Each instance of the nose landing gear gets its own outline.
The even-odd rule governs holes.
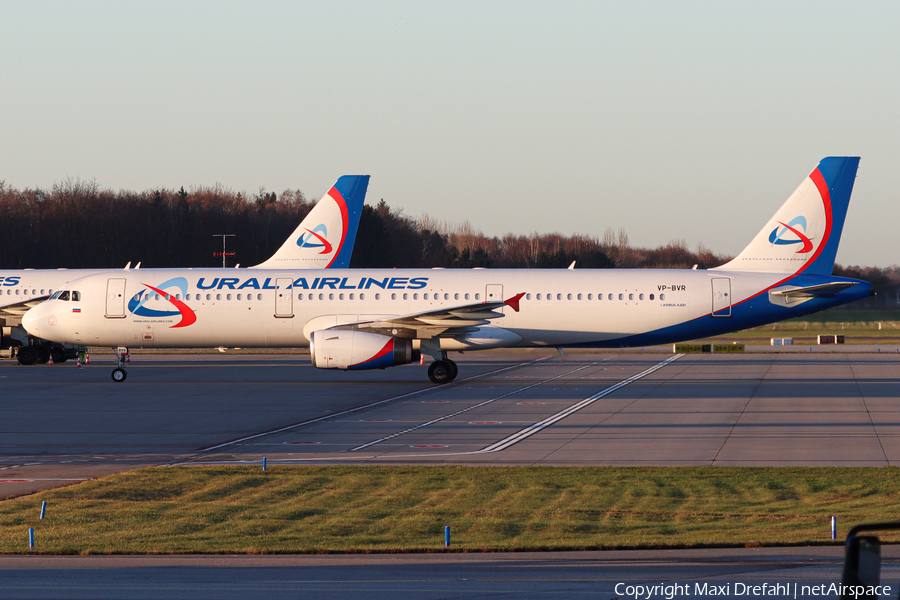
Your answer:
[[[117,359],[117,367],[112,371],[111,375],[112,381],[119,383],[125,381],[127,374],[125,367],[126,363],[130,361],[128,347],[117,347],[115,351]]]

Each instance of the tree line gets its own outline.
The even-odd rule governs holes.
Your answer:
[[[128,261],[147,267],[220,267],[221,234],[236,234],[227,240],[229,266],[258,264],[272,255],[316,203],[301,192],[289,189],[279,194],[261,189],[255,194],[247,195],[222,186],[138,191],[101,189],[96,183],[69,178],[48,189],[15,189],[0,180],[0,268],[122,268]],[[609,229],[601,236],[545,234],[486,236],[466,222],[456,224],[438,221],[427,216],[413,218],[383,201],[363,207],[351,268],[481,267],[502,268],[565,268],[575,261],[576,268],[707,268],[725,264],[732,257],[719,255],[702,246],[692,251],[683,240],[674,240],[653,249],[632,247],[625,231]],[[868,280],[878,287],[897,286],[900,281],[900,267],[837,266],[834,274]]]

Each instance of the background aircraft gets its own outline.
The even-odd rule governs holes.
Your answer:
[[[270,259],[250,269],[275,268],[302,269],[331,268],[348,268],[370,176],[342,176],[310,211],[300,224]],[[22,317],[27,310],[45,300],[68,281],[93,274],[123,273],[122,270],[100,269],[0,270],[0,322],[2,329],[1,349],[10,353],[17,348],[17,356],[20,364],[33,364],[37,362],[47,362],[51,355],[56,363],[74,357],[74,349],[29,338],[21,323]],[[130,263],[124,270],[130,271]]]
[[[869,295],[868,282],[831,276],[859,160],[856,156],[823,158],[739,256],[722,267],[706,270],[444,270],[351,270],[335,276],[318,271],[266,269],[228,273],[212,269],[126,272],[90,276],[68,283],[65,292],[28,311],[23,321],[28,332],[53,340],[84,345],[164,347],[309,347],[314,366],[350,370],[380,368],[416,362],[422,353],[434,357],[428,376],[436,383],[452,382],[458,370],[446,353],[500,347],[627,347],[669,343],[721,334],[819,311]],[[112,379],[122,381],[126,375],[121,362]]]

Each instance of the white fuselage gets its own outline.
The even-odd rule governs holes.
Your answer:
[[[335,276],[318,271],[263,271],[199,269],[179,272],[184,282],[173,283],[173,272],[147,270],[98,275],[74,281],[66,288],[80,292],[80,302],[51,300],[26,314],[25,326],[32,334],[56,341],[88,345],[162,347],[308,347],[310,332],[332,326],[508,298],[525,291],[518,313],[506,306],[501,317],[468,336],[444,337],[440,343],[443,350],[462,350],[498,346],[606,346],[643,344],[634,337],[687,324],[692,333],[664,332],[653,343],[696,338],[699,334],[727,332],[758,324],[741,318],[732,307],[753,298],[752,302],[766,304],[764,323],[793,316],[791,307],[771,305],[764,291],[786,279],[783,274],[685,270],[453,270],[438,269],[346,271]],[[118,301],[109,290],[122,286],[124,306],[109,308]],[[166,293],[160,295],[150,290],[150,286]],[[491,336],[492,328],[506,330]]]

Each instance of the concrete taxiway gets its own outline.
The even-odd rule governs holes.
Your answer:
[[[126,383],[112,383],[109,358],[78,370],[72,365],[25,367],[5,363],[0,369],[0,498],[143,465],[269,461],[288,463],[424,463],[588,465],[822,465],[881,466],[900,463],[899,353],[767,353],[687,355],[641,352],[595,352],[558,354],[551,351],[503,351],[467,354],[459,359],[461,377],[449,386],[429,384],[424,368],[417,365],[384,370],[348,373],[313,369],[304,354],[136,355]]]
[[[478,598],[667,598],[664,586],[653,591],[646,586],[666,585],[674,598],[744,598],[748,597],[785,598],[838,597],[827,593],[829,586],[841,583],[842,547],[638,551],[478,554],[223,557],[219,556],[73,557],[0,557],[2,598],[38,600],[170,599],[235,600],[314,598],[318,600],[375,599],[380,600]],[[883,547],[882,581],[896,597],[900,565],[900,553],[896,547]]]

